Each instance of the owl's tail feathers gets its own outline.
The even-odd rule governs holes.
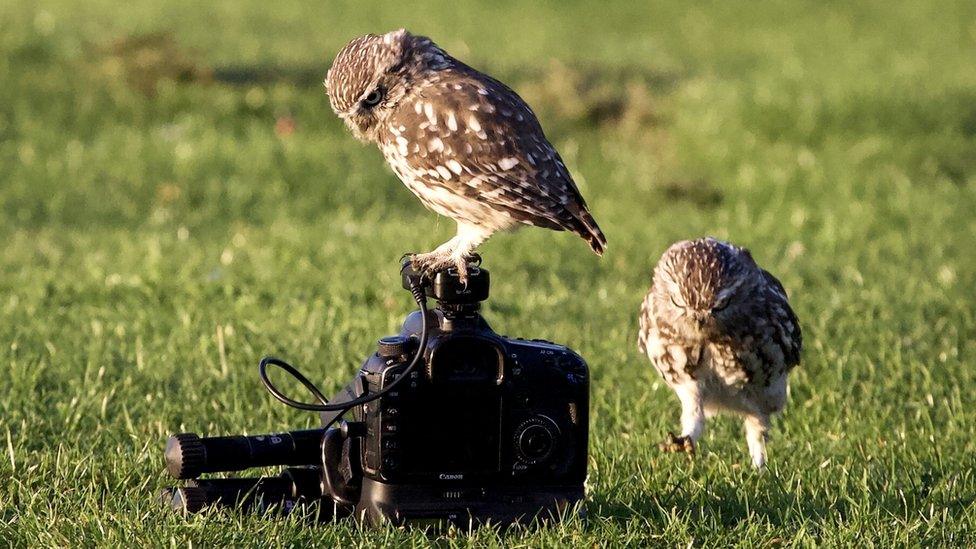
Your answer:
[[[585,209],[580,209],[576,214],[577,227],[574,228],[574,232],[586,240],[591,248],[598,256],[602,256],[605,251],[607,245],[607,241],[605,236],[590,213]]]

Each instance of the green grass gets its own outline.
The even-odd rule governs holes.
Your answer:
[[[9,0],[0,6],[0,352],[0,539],[16,546],[275,545],[616,545],[971,545],[976,543],[975,396],[976,314],[973,295],[976,284],[976,9],[972,3],[874,2],[731,2],[638,4],[429,2],[402,7],[358,2],[299,3],[158,1],[140,6],[95,2]],[[333,116],[319,82],[336,50],[352,35],[402,26],[429,34],[452,52],[509,82],[533,104],[610,239],[608,255],[597,260],[578,238],[536,229],[497,236],[482,249],[495,283],[486,316],[501,332],[565,342],[587,358],[593,374],[588,518],[536,530],[454,532],[432,540],[419,531],[359,529],[348,523],[311,527],[303,522],[214,513],[184,520],[157,507],[156,492],[171,482],[163,472],[161,446],[170,432],[253,433],[314,425],[315,418],[278,405],[259,386],[255,362],[266,352],[289,358],[331,390],[350,377],[377,337],[395,331],[412,303],[397,281],[397,258],[405,251],[428,249],[451,236],[452,223],[425,211],[385,167],[377,151],[357,144]],[[677,401],[635,349],[636,311],[657,258],[673,240],[709,234],[743,244],[788,287],[805,333],[803,363],[792,376],[792,404],[776,423],[767,471],[751,470],[739,424],[731,418],[712,422],[695,461],[657,453],[656,444],[677,422]],[[275,122],[290,116],[298,126],[291,135],[277,135]],[[140,50],[133,38],[156,33]]]

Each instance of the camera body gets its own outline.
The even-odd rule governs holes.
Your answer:
[[[270,435],[201,438],[189,432],[170,436],[165,452],[167,469],[174,478],[193,480],[162,493],[166,504],[184,512],[197,512],[211,505],[287,511],[313,504],[321,521],[351,515],[373,524],[453,523],[467,526],[471,522],[501,524],[560,517],[583,497],[587,470],[589,377],[586,362],[569,348],[542,340],[525,340],[496,334],[479,313],[480,303],[488,298],[489,272],[476,266],[469,267],[469,279],[463,284],[453,269],[422,276],[405,263],[401,271],[404,288],[411,291],[421,308],[407,316],[398,335],[381,338],[354,378],[326,405],[301,404],[282,395],[267,379],[264,368],[270,363],[290,372],[325,402],[325,398],[291,365],[267,356],[260,365],[262,380],[275,397],[295,407],[321,411],[323,428]],[[279,477],[198,479],[201,474],[276,465],[291,465]],[[437,300],[437,307],[427,310],[426,298]]]
[[[487,296],[488,271],[474,268],[465,287],[451,270],[436,273],[430,288],[440,305],[428,317],[428,338],[421,367],[383,397],[352,409],[352,420],[364,425],[364,435],[354,450],[363,476],[356,511],[373,522],[387,520],[397,523],[417,520],[445,519],[467,523],[469,519],[505,523],[542,514],[557,515],[583,497],[587,462],[588,428],[588,369],[582,358],[567,347],[546,341],[510,338],[495,333],[477,311],[478,303]],[[367,393],[380,392],[402,375],[416,348],[424,317],[417,311],[408,316],[399,334],[381,339],[360,370]],[[335,468],[335,463],[322,463],[325,468]]]

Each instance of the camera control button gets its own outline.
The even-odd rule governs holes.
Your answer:
[[[516,430],[513,442],[518,459],[524,464],[533,465],[546,461],[553,453],[557,445],[559,433],[559,428],[550,418],[540,415],[524,421]]]
[[[578,357],[568,353],[564,353],[558,358],[557,363],[559,367],[565,370],[575,372],[584,370],[582,362]]]

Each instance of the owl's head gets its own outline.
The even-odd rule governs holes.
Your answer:
[[[339,52],[327,74],[324,84],[333,110],[346,124],[357,138],[364,142],[376,141],[377,129],[387,118],[414,84],[427,76],[429,71],[446,67],[450,58],[428,38],[413,35],[402,28],[382,35],[369,34],[353,39]]]
[[[703,238],[695,240],[679,242],[671,246],[663,255],[655,269],[653,290],[656,310],[661,319],[679,330],[682,335],[689,339],[704,337],[721,332],[748,304],[751,295],[761,280],[758,267],[747,250],[712,238]]]

